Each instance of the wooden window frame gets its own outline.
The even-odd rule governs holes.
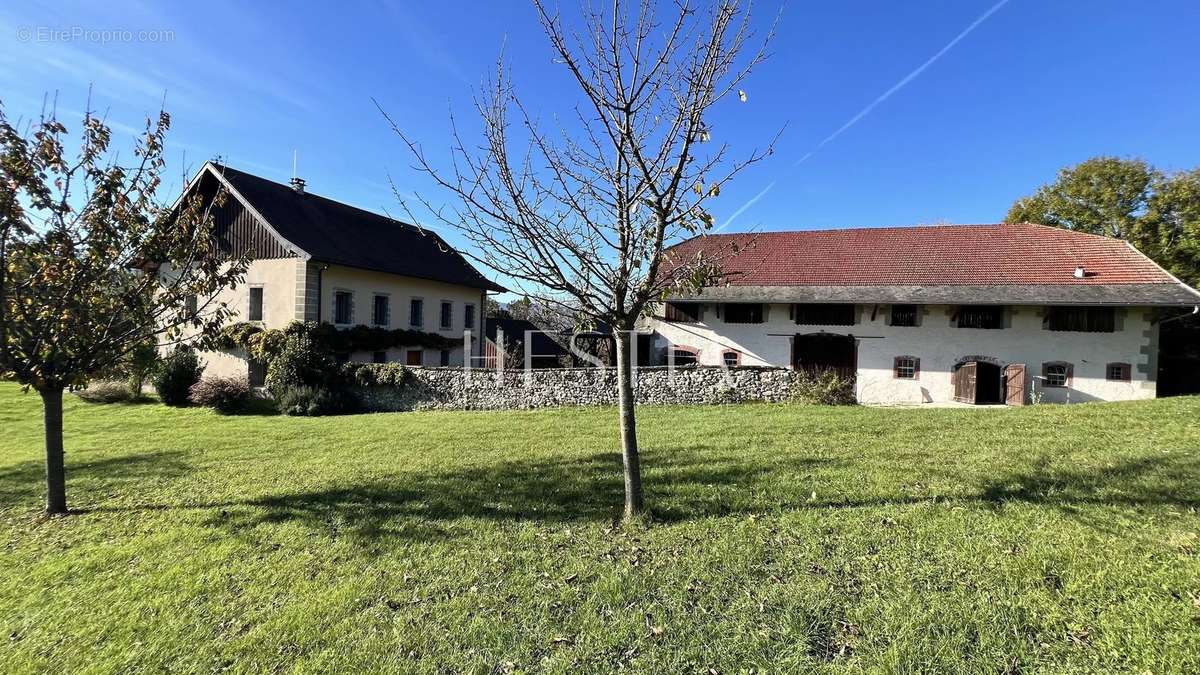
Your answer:
[[[333,289],[333,323],[337,326],[346,326],[353,325],[355,304],[354,299],[354,291],[346,289]],[[346,297],[347,321],[339,321],[338,300],[340,296]]]
[[[724,367],[736,367],[741,366],[742,358],[742,354],[740,351],[732,349],[728,349],[721,352],[721,362]],[[734,356],[734,363],[729,365],[727,358],[730,354]]]
[[[423,366],[424,360],[424,349],[420,348],[408,348],[405,353],[405,365],[411,367],[419,367]],[[413,354],[417,355],[417,363],[413,363]]]
[[[1070,389],[1073,385],[1073,363],[1062,361],[1052,361],[1042,363],[1042,371],[1043,385],[1046,388],[1059,389]],[[1053,367],[1062,367],[1065,369],[1064,384],[1051,384],[1049,369]]]
[[[724,323],[729,324],[736,324],[747,325],[762,324],[766,322],[766,310],[763,303],[725,303],[722,309],[722,315]],[[734,320],[730,318],[730,310],[737,307],[739,312],[744,309],[747,313],[744,317]],[[757,313],[753,309],[757,307]]]
[[[1106,364],[1105,369],[1105,375],[1106,381],[1121,382],[1132,382],[1132,367],[1130,363],[1124,362],[1111,362]],[[1120,377],[1112,377],[1112,371],[1115,367],[1121,369]]]
[[[893,362],[893,378],[904,380],[920,380],[920,358],[910,355],[895,356]],[[911,377],[906,377],[901,374],[901,368],[906,366],[902,366],[902,360],[912,360],[912,373]]]
[[[678,302],[668,301],[664,303],[664,320],[669,322],[695,324],[701,322],[702,307],[702,303],[696,302]],[[694,312],[688,312],[683,308],[694,308]]]
[[[1051,306],[1046,308],[1043,321],[1043,329],[1056,332],[1113,333],[1117,331],[1117,312],[1115,307],[1109,306]],[[1070,320],[1064,318],[1070,316]]]
[[[957,308],[955,315],[955,327],[961,329],[986,330],[998,330],[1006,328],[1005,314],[1007,310],[1006,306],[1000,305],[962,305]],[[962,318],[964,311],[974,311],[977,310],[989,310],[997,313],[996,320],[996,325],[987,326],[979,325],[962,325]]]
[[[793,322],[797,325],[822,326],[850,326],[858,324],[858,305],[853,303],[794,303],[791,310]],[[836,316],[835,312],[840,314],[844,312],[847,316]],[[831,318],[836,320],[833,322],[828,322]]]
[[[921,316],[921,305],[917,304],[894,304],[889,306],[888,315],[888,325],[895,327],[919,327]],[[895,323],[895,313],[897,307],[912,307],[912,323]]]

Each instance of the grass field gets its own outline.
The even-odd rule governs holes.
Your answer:
[[[899,410],[768,405],[643,409],[640,416],[647,491],[655,522],[644,528],[613,527],[621,496],[614,411],[607,408],[536,412],[410,413],[302,419],[262,416],[220,417],[204,410],[172,410],[156,404],[97,406],[67,397],[68,498],[77,515],[47,520],[37,515],[42,497],[39,399],[0,384],[0,671],[106,672],[153,671],[530,671],[739,672],[751,667],[773,671],[1200,672],[1200,398],[999,410]]]

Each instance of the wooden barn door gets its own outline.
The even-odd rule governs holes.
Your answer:
[[[977,366],[976,362],[967,362],[960,365],[954,374],[954,400],[960,402],[974,404],[976,401],[976,377]]]
[[[1006,405],[1020,406],[1025,404],[1026,394],[1025,395],[1026,381],[1026,368],[1025,364],[1014,364],[1006,365],[1004,372],[1005,392],[1005,401]]]

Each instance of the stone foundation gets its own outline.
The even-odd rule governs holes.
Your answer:
[[[438,409],[451,410],[525,409],[573,406],[616,405],[618,372],[612,368],[579,368],[497,372],[490,370],[447,368],[410,368],[407,380],[399,387],[361,387],[354,392],[365,410],[376,412]],[[781,402],[788,399],[796,373],[790,369],[747,367],[725,369],[718,367],[676,368],[673,373],[664,368],[638,368],[636,395],[638,404],[708,404],[758,401]]]

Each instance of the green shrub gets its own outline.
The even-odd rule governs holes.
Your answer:
[[[278,352],[269,360],[265,386],[272,396],[278,400],[285,391],[298,386],[332,388],[338,372],[338,366],[330,353],[305,334],[285,334],[282,340]]]
[[[294,385],[283,388],[275,397],[279,411],[285,415],[298,416],[318,416],[338,414],[349,411],[352,407],[348,398],[344,393],[325,386]]]
[[[190,387],[189,399],[194,404],[206,407],[210,407],[223,414],[232,414],[244,411],[248,406],[250,399],[250,389],[246,378],[222,377],[209,377],[201,380]]]
[[[143,388],[147,380],[152,377],[159,365],[160,361],[157,347],[152,339],[138,345],[123,358],[119,368],[119,374],[125,378],[130,400],[140,400],[144,398]]]
[[[114,381],[99,381],[91,384],[85,389],[74,392],[80,399],[90,403],[106,404],[131,401],[131,390],[125,383]]]
[[[203,370],[203,366],[194,350],[184,345],[179,345],[168,356],[163,359],[153,378],[153,385],[162,402],[169,406],[181,407],[189,404],[190,387],[200,381]]]
[[[384,386],[397,387],[403,385],[409,378],[410,372],[403,364],[391,362],[382,364],[368,363],[345,363],[342,368],[342,380],[348,384],[361,387]]]
[[[797,403],[812,405],[856,405],[855,384],[853,379],[844,377],[832,370],[825,370],[815,374],[808,373],[804,371],[798,372],[796,381],[792,385],[790,398]]]

